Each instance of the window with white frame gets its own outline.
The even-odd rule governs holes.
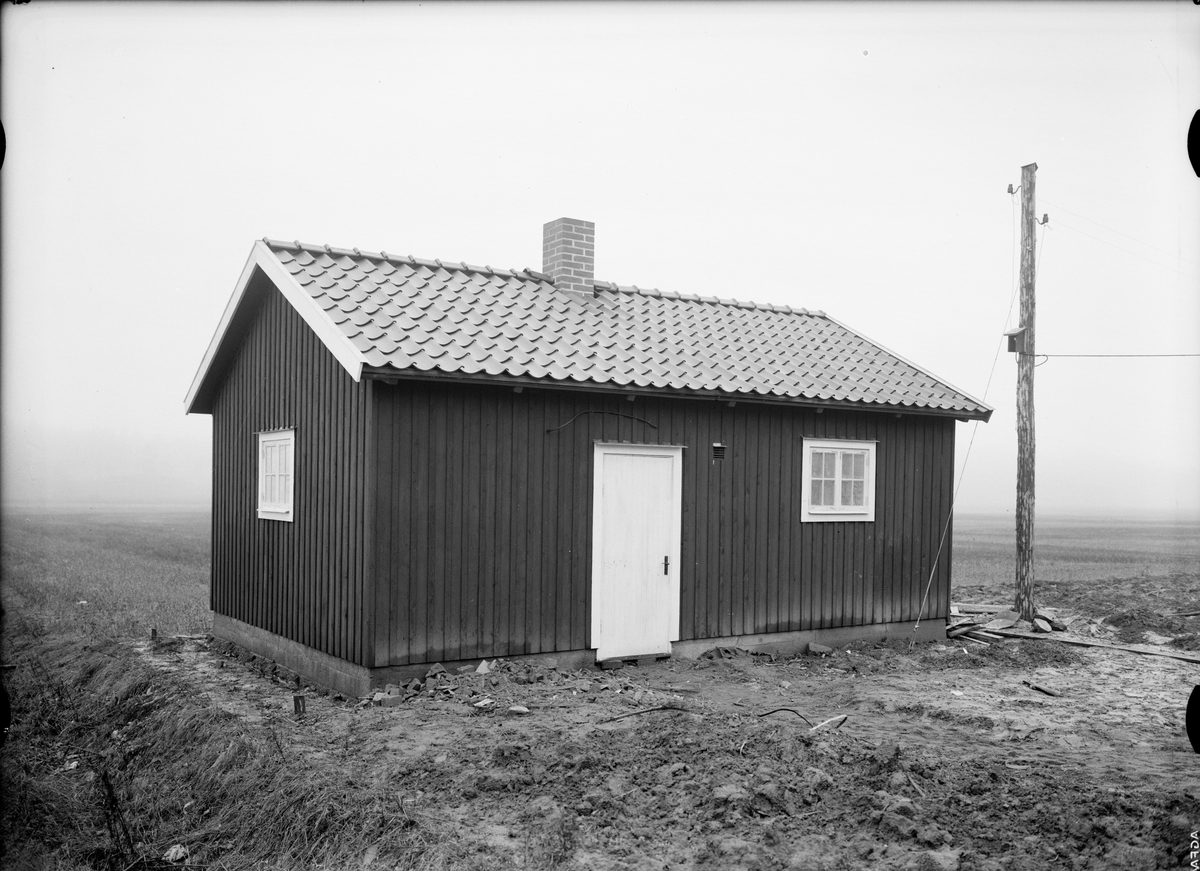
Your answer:
[[[294,502],[294,461],[295,433],[292,429],[258,433],[258,492],[257,513],[258,519],[271,519],[291,522],[293,518]]]
[[[874,441],[815,439],[805,439],[803,443],[803,485],[801,522],[857,521],[873,521],[875,517],[875,467],[876,445]]]

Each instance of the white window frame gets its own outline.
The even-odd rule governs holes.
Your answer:
[[[258,479],[257,498],[257,517],[260,519],[292,522],[294,518],[295,486],[295,429],[287,429],[257,433],[257,475]],[[283,476],[286,483],[286,498],[281,498],[277,491],[273,500],[268,500],[268,476],[272,475]],[[272,450],[277,454],[280,447],[286,447],[286,460],[283,468],[268,469],[268,450]],[[279,483],[278,476],[275,483]]]
[[[876,464],[876,442],[866,440],[821,439],[803,439],[801,522],[873,522],[875,518]],[[812,506],[813,452],[837,451],[834,506]],[[864,506],[843,506],[841,504],[841,478],[843,466],[843,454],[848,452],[865,454],[864,485]]]

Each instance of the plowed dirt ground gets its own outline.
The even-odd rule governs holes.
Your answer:
[[[1196,759],[1182,729],[1184,707],[1198,668],[1184,661],[1031,641],[1011,640],[983,651],[945,645],[857,645],[826,657],[772,658],[728,651],[694,662],[667,661],[613,672],[572,672],[500,663],[495,673],[433,676],[443,689],[420,693],[395,709],[316,697],[296,716],[290,682],[231,657],[233,650],[194,640],[175,652],[143,654],[246,723],[275,728],[295,765],[335,766],[381,786],[413,824],[450,835],[454,867],[705,868],[1171,868],[1182,856],[1198,813]],[[810,732],[811,724],[845,714],[841,728]],[[1023,685],[1025,679],[1063,694],[1052,698]]]

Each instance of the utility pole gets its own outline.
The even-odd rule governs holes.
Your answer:
[[[1015,609],[1023,620],[1033,621],[1035,608],[1033,598],[1034,568],[1035,447],[1034,392],[1035,332],[1035,207],[1035,184],[1036,162],[1022,167],[1022,198],[1020,338],[1017,349],[1018,374],[1017,405],[1018,463],[1016,509],[1016,594]]]

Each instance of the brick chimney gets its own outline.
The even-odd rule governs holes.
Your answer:
[[[594,297],[594,223],[565,217],[545,224],[543,228],[543,272],[548,275],[558,290]]]

